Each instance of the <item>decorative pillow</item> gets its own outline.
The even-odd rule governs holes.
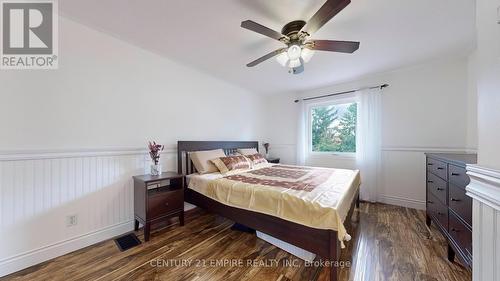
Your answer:
[[[237,152],[242,155],[246,156],[249,155],[257,154],[259,152],[254,148],[247,148],[245,149],[237,149]]]
[[[221,157],[214,159],[210,161],[218,168],[220,172],[224,174],[230,171],[244,170],[249,169],[251,168],[251,164],[247,158],[244,156],[241,155],[237,156],[231,156]]]
[[[268,162],[264,157],[263,155],[259,153],[256,153],[252,155],[246,155],[247,158],[251,161],[253,165],[256,165],[264,163],[268,163]]]
[[[190,157],[195,167],[199,174],[204,174],[209,173],[216,172],[218,171],[217,167],[209,160],[215,159],[221,157],[225,157],[225,152],[221,149],[216,149],[218,150],[196,151],[190,153]]]

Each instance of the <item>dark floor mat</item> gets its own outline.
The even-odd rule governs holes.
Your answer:
[[[230,228],[233,230],[244,232],[251,233],[255,233],[255,229],[250,228],[244,225],[238,223],[234,223],[232,227]]]
[[[115,242],[120,251],[125,251],[136,246],[141,244],[141,242],[134,233],[130,233],[128,234],[123,236],[116,239],[115,238]]]

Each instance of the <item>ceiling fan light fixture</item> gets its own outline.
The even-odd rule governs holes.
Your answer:
[[[301,57],[302,49],[300,46],[294,44],[294,45],[289,46],[287,52],[288,57],[291,61],[296,60],[297,60]]]
[[[282,53],[277,56],[276,57],[276,61],[277,59],[278,63],[284,67],[287,67],[289,59],[287,54],[288,53],[284,52]]]
[[[291,60],[289,61],[288,66],[290,68],[294,68],[298,67],[302,65],[300,58],[297,59],[293,60]]]
[[[314,50],[312,50],[308,48],[304,47],[302,50],[301,55],[302,60],[303,58],[304,63],[308,63],[314,54],[315,53]]]
[[[326,40],[308,40],[308,37],[317,31],[350,4],[350,0],[327,0],[321,7],[307,22],[302,20],[296,20],[288,23],[282,28],[281,33],[267,27],[251,20],[246,20],[241,22],[241,27],[260,34],[280,42],[287,46],[269,53],[247,64],[247,67],[253,67],[271,58],[276,57],[276,60],[284,67],[288,67],[291,74],[298,74],[304,72],[304,64],[310,61],[315,51],[320,51],[346,53],[352,53],[359,49],[360,42],[352,41]]]

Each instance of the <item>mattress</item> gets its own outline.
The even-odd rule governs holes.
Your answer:
[[[314,228],[336,230],[342,247],[344,247],[343,241],[349,241],[350,237],[343,224],[359,188],[360,178],[358,170],[335,169],[282,165],[266,165],[257,169],[226,175],[215,173],[200,175],[188,175],[188,188],[226,205],[269,215]]]

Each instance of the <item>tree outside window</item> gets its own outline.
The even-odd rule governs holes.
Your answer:
[[[331,152],[356,153],[356,136],[357,114],[357,103],[346,103],[344,104],[336,104],[314,107],[311,110],[311,134],[312,152]]]

